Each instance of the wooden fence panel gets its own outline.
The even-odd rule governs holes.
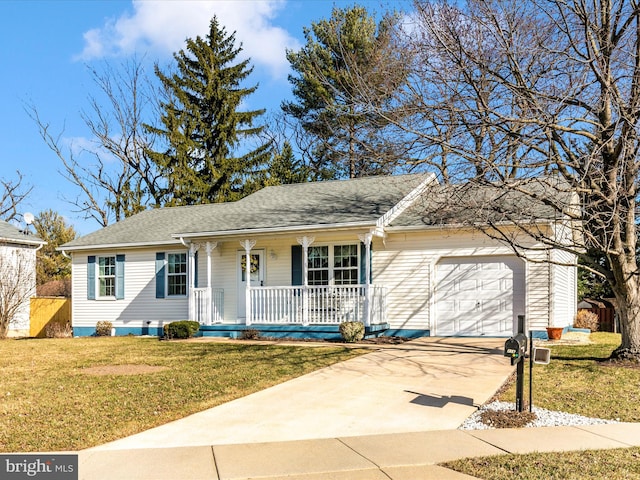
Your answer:
[[[64,325],[71,322],[71,299],[58,297],[34,297],[30,299],[30,336],[44,338],[47,325],[57,323],[63,326]]]
[[[616,332],[617,330],[615,323],[615,309],[610,307],[606,308],[594,308],[596,307],[588,309],[588,311],[595,313],[598,317],[599,324],[598,329],[599,331],[610,332]]]

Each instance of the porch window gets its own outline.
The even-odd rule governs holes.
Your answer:
[[[169,296],[184,296],[187,292],[187,253],[169,253],[167,257],[167,290]]]
[[[339,285],[347,285],[358,284],[358,245],[336,245],[334,248],[334,259],[333,263],[334,269],[334,284]]]
[[[318,247],[309,247],[309,259],[308,263],[309,285],[329,285],[329,247],[325,245]]]
[[[331,284],[338,285],[358,284],[359,261],[358,248],[357,243],[352,245],[316,246],[309,247],[308,254],[308,284],[312,286],[315,285],[327,285]]]
[[[108,256],[106,257],[98,257],[98,274],[99,296],[102,297],[115,297],[116,273],[116,256]]]

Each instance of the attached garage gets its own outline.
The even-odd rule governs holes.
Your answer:
[[[434,334],[438,336],[511,336],[517,321],[517,316],[525,313],[525,263],[515,256],[486,256],[484,257],[454,257],[441,259],[436,265],[435,300],[435,311]]]

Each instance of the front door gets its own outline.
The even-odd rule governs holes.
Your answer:
[[[239,319],[246,319],[246,253],[239,250],[237,258],[238,298],[237,310]],[[250,286],[262,286],[264,283],[264,250],[253,250],[250,255],[251,256],[250,273]]]

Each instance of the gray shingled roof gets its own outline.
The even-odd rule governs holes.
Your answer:
[[[503,188],[498,185],[472,183],[453,185],[434,185],[429,191],[429,195],[424,196],[391,222],[391,227],[418,227],[444,225],[466,225],[521,221],[553,220],[558,217],[560,211],[568,207],[571,200],[571,191],[567,184],[561,183],[555,178],[546,177],[527,180],[512,184],[513,189]],[[550,205],[542,199],[551,200],[555,205]]]
[[[0,220],[0,241],[8,241],[14,243],[29,245],[47,243],[34,234],[25,234],[23,231],[7,222]]]
[[[350,180],[317,182],[267,187],[237,202],[147,210],[117,223],[67,243],[62,248],[71,249],[95,246],[176,243],[175,234],[195,235],[201,233],[208,236],[225,235],[248,230],[270,230],[300,228],[307,226],[360,224],[367,223],[372,225],[411,191],[428,178],[423,174],[396,176],[372,177]]]

